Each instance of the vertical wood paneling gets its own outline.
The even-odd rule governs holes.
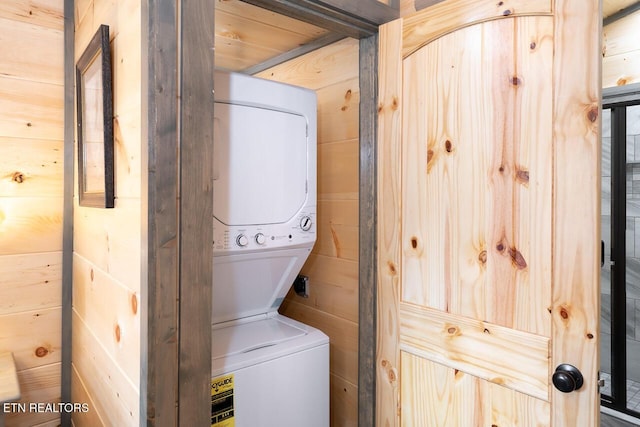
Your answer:
[[[23,402],[56,402],[60,401],[61,310],[62,191],[63,105],[63,0],[7,0],[0,3],[0,150],[0,263],[0,352],[13,351],[18,370]],[[59,420],[59,413],[7,413],[6,420],[8,426],[30,426]]]
[[[550,425],[550,407],[549,403],[479,379],[463,372],[402,352],[402,391],[403,425],[414,426],[542,426]]]
[[[551,89],[544,76],[551,75],[552,43],[552,19],[543,17],[523,17],[480,24],[443,36],[404,60],[404,73],[406,110],[403,122],[403,200],[411,200],[411,207],[403,211],[403,238],[404,244],[402,297],[406,301],[546,336],[551,332],[549,319],[551,259]],[[423,78],[425,69],[430,78]]]
[[[399,238],[401,223],[401,195],[400,191],[401,173],[401,165],[402,87],[402,19],[380,26],[378,77],[379,81],[378,104],[378,176],[377,181],[378,195],[377,242],[378,246],[377,267],[377,340],[376,393],[376,424],[381,425],[397,426],[399,419],[400,392],[398,381],[398,373],[400,358],[398,345],[399,339],[398,320],[396,316],[400,296],[401,250]]]
[[[600,58],[601,21],[600,2],[585,3],[579,0],[556,0],[555,39],[553,133],[554,144],[553,255],[553,279],[552,310],[553,322],[552,369],[563,362],[578,366],[585,376],[585,383],[581,391],[567,394],[552,388],[552,401],[554,405],[552,424],[559,427],[599,426],[599,394],[597,374],[599,370],[600,272],[600,176],[600,103],[601,99]],[[574,34],[584,34],[577,39]]]
[[[387,261],[402,278],[402,296],[408,300],[400,312],[401,349],[415,355],[403,354],[401,364],[401,405],[392,405],[395,396],[378,393],[377,405],[385,410],[377,422],[396,426],[400,414],[404,425],[511,425],[596,426],[598,422],[597,374],[598,370],[599,274],[598,256],[599,220],[599,57],[599,2],[582,8],[577,0],[529,2],[526,8],[507,9],[497,20],[479,11],[495,7],[495,3],[451,0],[412,16],[404,28],[404,52],[409,56],[402,65],[399,53],[387,67],[405,67],[404,75],[390,80],[389,85],[406,85],[400,105],[406,118],[402,131],[391,132],[390,141],[402,134],[402,145],[406,145],[402,183],[381,188],[382,200],[393,200],[403,186],[401,209],[392,209],[388,227],[392,229],[397,214],[406,217],[401,232],[390,233],[389,245],[382,231],[377,239],[381,248],[402,246],[403,254],[421,261],[402,269],[382,257],[379,268]],[[536,353],[536,361],[520,363],[536,375],[531,388],[509,385],[505,375],[519,357],[508,356],[501,362],[479,342],[471,344],[462,357],[454,351],[453,343],[465,341],[476,335],[480,340],[497,339],[500,346],[518,348],[526,358]],[[572,363],[586,373],[584,388],[574,393],[560,393],[550,385],[550,373],[559,363]],[[385,331],[397,320],[392,291],[380,311],[378,336],[393,355],[398,347],[397,338]],[[487,376],[459,363],[467,356],[498,370]],[[401,45],[381,31],[381,48]],[[480,322],[473,333],[460,325],[470,318]],[[500,338],[499,328],[486,322],[489,318],[514,336]],[[440,246],[428,256],[423,255],[431,238]],[[519,340],[537,341],[535,353]],[[430,315],[443,316],[430,331]],[[570,43],[575,34],[590,34],[578,43]],[[440,335],[444,340],[429,349],[429,341]],[[510,7],[523,2],[498,2],[498,7]],[[427,317],[408,321],[419,310]],[[446,15],[446,25],[439,30],[437,21]],[[397,162],[389,161],[388,169],[398,172]],[[386,123],[381,117],[380,134],[385,135]],[[435,197],[418,202],[424,192]],[[434,368],[433,362],[441,362],[449,368]],[[381,76],[380,93],[387,91]],[[519,17],[518,13],[532,13],[532,17]],[[440,266],[434,278],[428,272]],[[530,374],[514,376],[518,381]],[[476,281],[480,273],[488,278]]]

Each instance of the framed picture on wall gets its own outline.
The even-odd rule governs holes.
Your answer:
[[[101,25],[79,59],[76,65],[77,136],[78,158],[78,187],[79,205],[86,206],[108,208],[114,208],[114,149],[113,126],[113,108],[111,58],[109,39],[109,26]]]

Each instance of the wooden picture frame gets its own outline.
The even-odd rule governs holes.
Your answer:
[[[114,149],[113,126],[113,106],[111,60],[109,37],[109,26],[101,25],[76,64],[78,174],[78,194],[80,206],[114,208]]]

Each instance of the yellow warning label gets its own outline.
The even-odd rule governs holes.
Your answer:
[[[234,414],[234,376],[232,374],[215,378],[211,380],[211,427],[235,427]]]

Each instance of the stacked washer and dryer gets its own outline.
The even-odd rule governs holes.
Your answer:
[[[308,256],[316,240],[316,94],[310,90],[240,74],[215,71],[214,200],[214,264],[212,330],[213,338],[212,383],[212,427],[327,427],[329,423],[329,339],[321,331],[281,315],[277,311]]]

